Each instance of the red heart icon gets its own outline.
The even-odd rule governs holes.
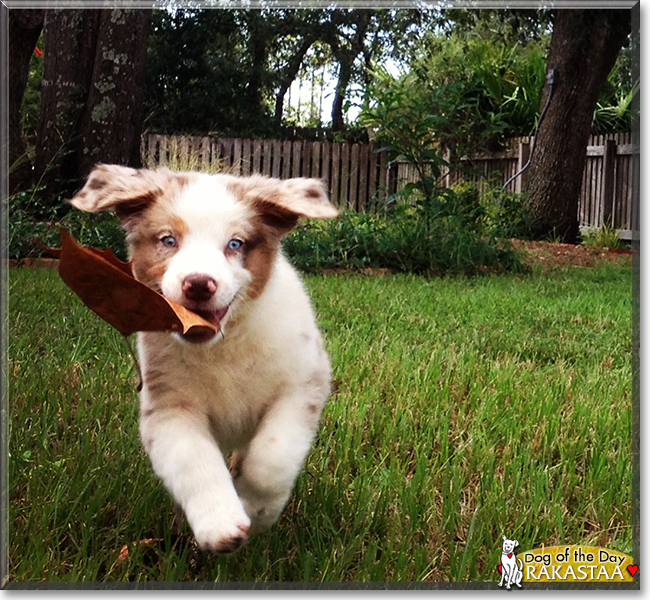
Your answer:
[[[633,578],[637,572],[639,567],[636,565],[628,565],[627,568],[628,572],[630,573]]]
[[[502,565],[498,564],[500,565],[497,565],[497,570],[498,568],[499,573],[502,573]]]
[[[507,555],[509,557],[507,558],[512,558],[512,553],[511,553]]]

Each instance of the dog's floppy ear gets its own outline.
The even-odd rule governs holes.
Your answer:
[[[294,178],[282,182],[282,192],[276,200],[279,206],[288,211],[307,218],[318,218],[329,219],[338,216],[338,211],[327,198],[327,192],[321,180],[310,178]]]
[[[514,547],[518,547],[519,546],[519,542],[516,540],[514,540]]]
[[[167,170],[159,170],[153,171],[116,165],[98,165],[91,172],[84,187],[69,201],[74,207],[85,212],[114,211],[119,218],[123,219],[138,213],[156,200],[164,191],[165,182],[169,181],[173,176],[172,172]]]
[[[300,217],[330,219],[338,216],[338,209],[328,200],[326,190],[321,180],[310,178],[295,178],[283,181],[261,177],[252,177],[247,180],[242,180],[242,184],[248,187],[245,195],[262,217],[266,224],[274,228],[282,235],[291,230],[297,223]]]

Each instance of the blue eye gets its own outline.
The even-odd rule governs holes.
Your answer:
[[[162,237],[160,241],[163,245],[164,246],[168,248],[175,248],[177,245],[177,241],[175,237],[170,235],[167,235]]]
[[[241,240],[237,239],[232,239],[228,242],[227,246],[227,250],[236,250],[240,249],[243,243]]]

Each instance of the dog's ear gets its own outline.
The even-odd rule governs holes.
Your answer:
[[[518,547],[519,546],[519,542],[516,540],[514,540],[514,547]]]
[[[294,178],[282,182],[282,192],[276,200],[281,208],[288,211],[307,218],[315,218],[330,219],[338,216],[338,211],[327,198],[327,192],[321,180],[310,178]]]
[[[504,541],[508,540],[506,539],[508,538],[504,535],[502,535],[503,542]]]
[[[295,178],[283,181],[261,177],[252,177],[238,182],[247,188],[244,193],[247,200],[251,202],[266,224],[272,227],[282,235],[294,228],[300,217],[319,219],[330,219],[338,216],[338,209],[328,200],[326,190],[321,180],[310,178]]]
[[[160,196],[164,193],[165,189],[174,177],[173,173],[167,169],[153,170],[137,169],[116,165],[97,165],[90,174],[83,188],[69,201],[75,208],[87,212],[114,211],[120,219],[124,220],[137,214],[153,203]]]

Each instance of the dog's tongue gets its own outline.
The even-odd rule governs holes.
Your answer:
[[[229,308],[229,305],[220,309],[212,311],[204,310],[191,310],[196,314],[205,320],[219,328],[221,320],[223,319]],[[202,330],[194,330],[182,335],[184,339],[190,342],[199,344],[207,342],[214,337],[215,333],[212,331],[206,329]]]
[[[212,311],[200,310],[192,310],[204,319],[218,326],[230,307],[227,306],[220,309]]]

